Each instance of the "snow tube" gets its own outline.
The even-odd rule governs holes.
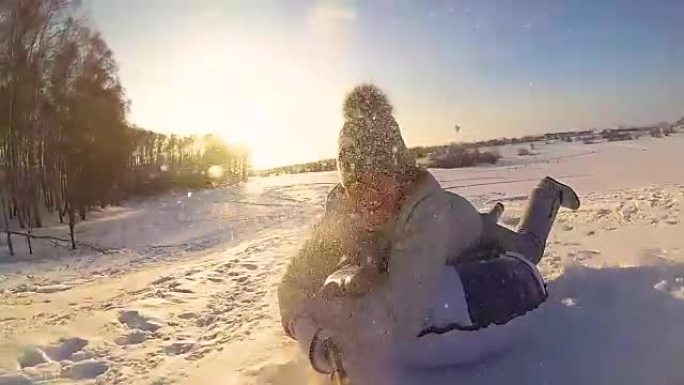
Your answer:
[[[433,324],[422,331],[417,338],[401,343],[394,351],[401,365],[413,368],[433,368],[471,364],[510,348],[518,338],[526,334],[531,324],[526,317],[520,317],[543,303],[547,296],[546,287],[537,268],[518,253],[507,252],[494,259],[468,262],[453,266],[444,266],[439,287],[433,306]]]
[[[416,338],[400,342],[381,341],[385,335],[383,324],[389,321],[383,315],[383,306],[375,301],[382,301],[381,297],[367,296],[357,303],[360,327],[353,328],[356,332],[347,346],[347,352],[354,351],[348,358],[351,372],[358,372],[362,378],[378,370],[365,368],[375,364],[372,360],[377,360],[380,364],[417,369],[428,369],[471,364],[504,351],[513,346],[515,341],[530,329],[529,317],[523,315],[539,306],[547,297],[545,285],[536,267],[519,254],[506,252],[489,259],[445,266],[440,277],[440,282],[433,304],[431,325],[422,330]],[[323,373],[330,370],[325,361],[325,353],[315,341],[323,341],[330,333],[327,329],[314,325],[313,320],[303,319],[296,322],[294,333],[302,351],[309,356],[312,366]],[[383,347],[387,342],[392,348],[388,356]]]

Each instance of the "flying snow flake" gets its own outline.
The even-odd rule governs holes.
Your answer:
[[[187,194],[187,196],[188,198],[192,197],[192,193],[190,190]]]
[[[669,286],[667,281],[666,280],[662,280],[660,281],[654,285],[654,289],[658,290],[659,291],[667,291]]]
[[[573,307],[577,306],[577,303],[575,299],[573,298],[571,298],[567,297],[569,298],[565,298],[560,302],[564,305],[568,307]]]

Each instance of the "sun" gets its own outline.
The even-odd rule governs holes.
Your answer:
[[[283,164],[282,159],[276,156],[269,155],[269,154],[264,152],[251,150],[250,153],[250,162],[252,167],[257,170],[261,170],[276,167]]]
[[[276,124],[268,120],[268,115],[262,111],[259,113],[247,109],[242,111],[241,115],[236,121],[235,125],[241,127],[233,130],[224,130],[218,134],[228,143],[238,145],[247,149],[249,153],[250,163],[253,169],[263,169],[275,167],[288,162],[283,158],[282,147],[289,145],[276,138]]]

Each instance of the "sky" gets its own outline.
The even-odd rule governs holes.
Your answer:
[[[334,157],[342,118],[341,107],[346,93],[357,83],[373,82],[385,90],[395,107],[396,116],[407,144],[411,146],[515,136],[561,130],[597,128],[675,120],[684,114],[684,0],[643,1],[639,0],[452,0],[430,1],[388,0],[345,1],[253,0],[83,0],[83,11],[108,41],[120,66],[120,77],[131,103],[129,119],[138,126],[158,132],[181,134],[213,133],[251,148],[253,166],[262,168]]]

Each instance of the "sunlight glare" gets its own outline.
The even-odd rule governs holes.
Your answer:
[[[233,111],[234,129],[226,128],[217,133],[227,142],[236,144],[245,147],[249,152],[251,165],[257,169],[272,167],[276,165],[281,161],[280,157],[283,153],[274,150],[272,142],[277,133],[278,125],[273,116],[273,111],[279,107],[276,105],[267,105],[257,100],[252,100],[248,102],[243,102],[241,106]],[[279,143],[279,146],[286,147],[292,143],[286,142]]]
[[[223,177],[225,173],[223,167],[219,165],[213,165],[208,168],[207,173],[208,176],[213,179],[220,179]]]

